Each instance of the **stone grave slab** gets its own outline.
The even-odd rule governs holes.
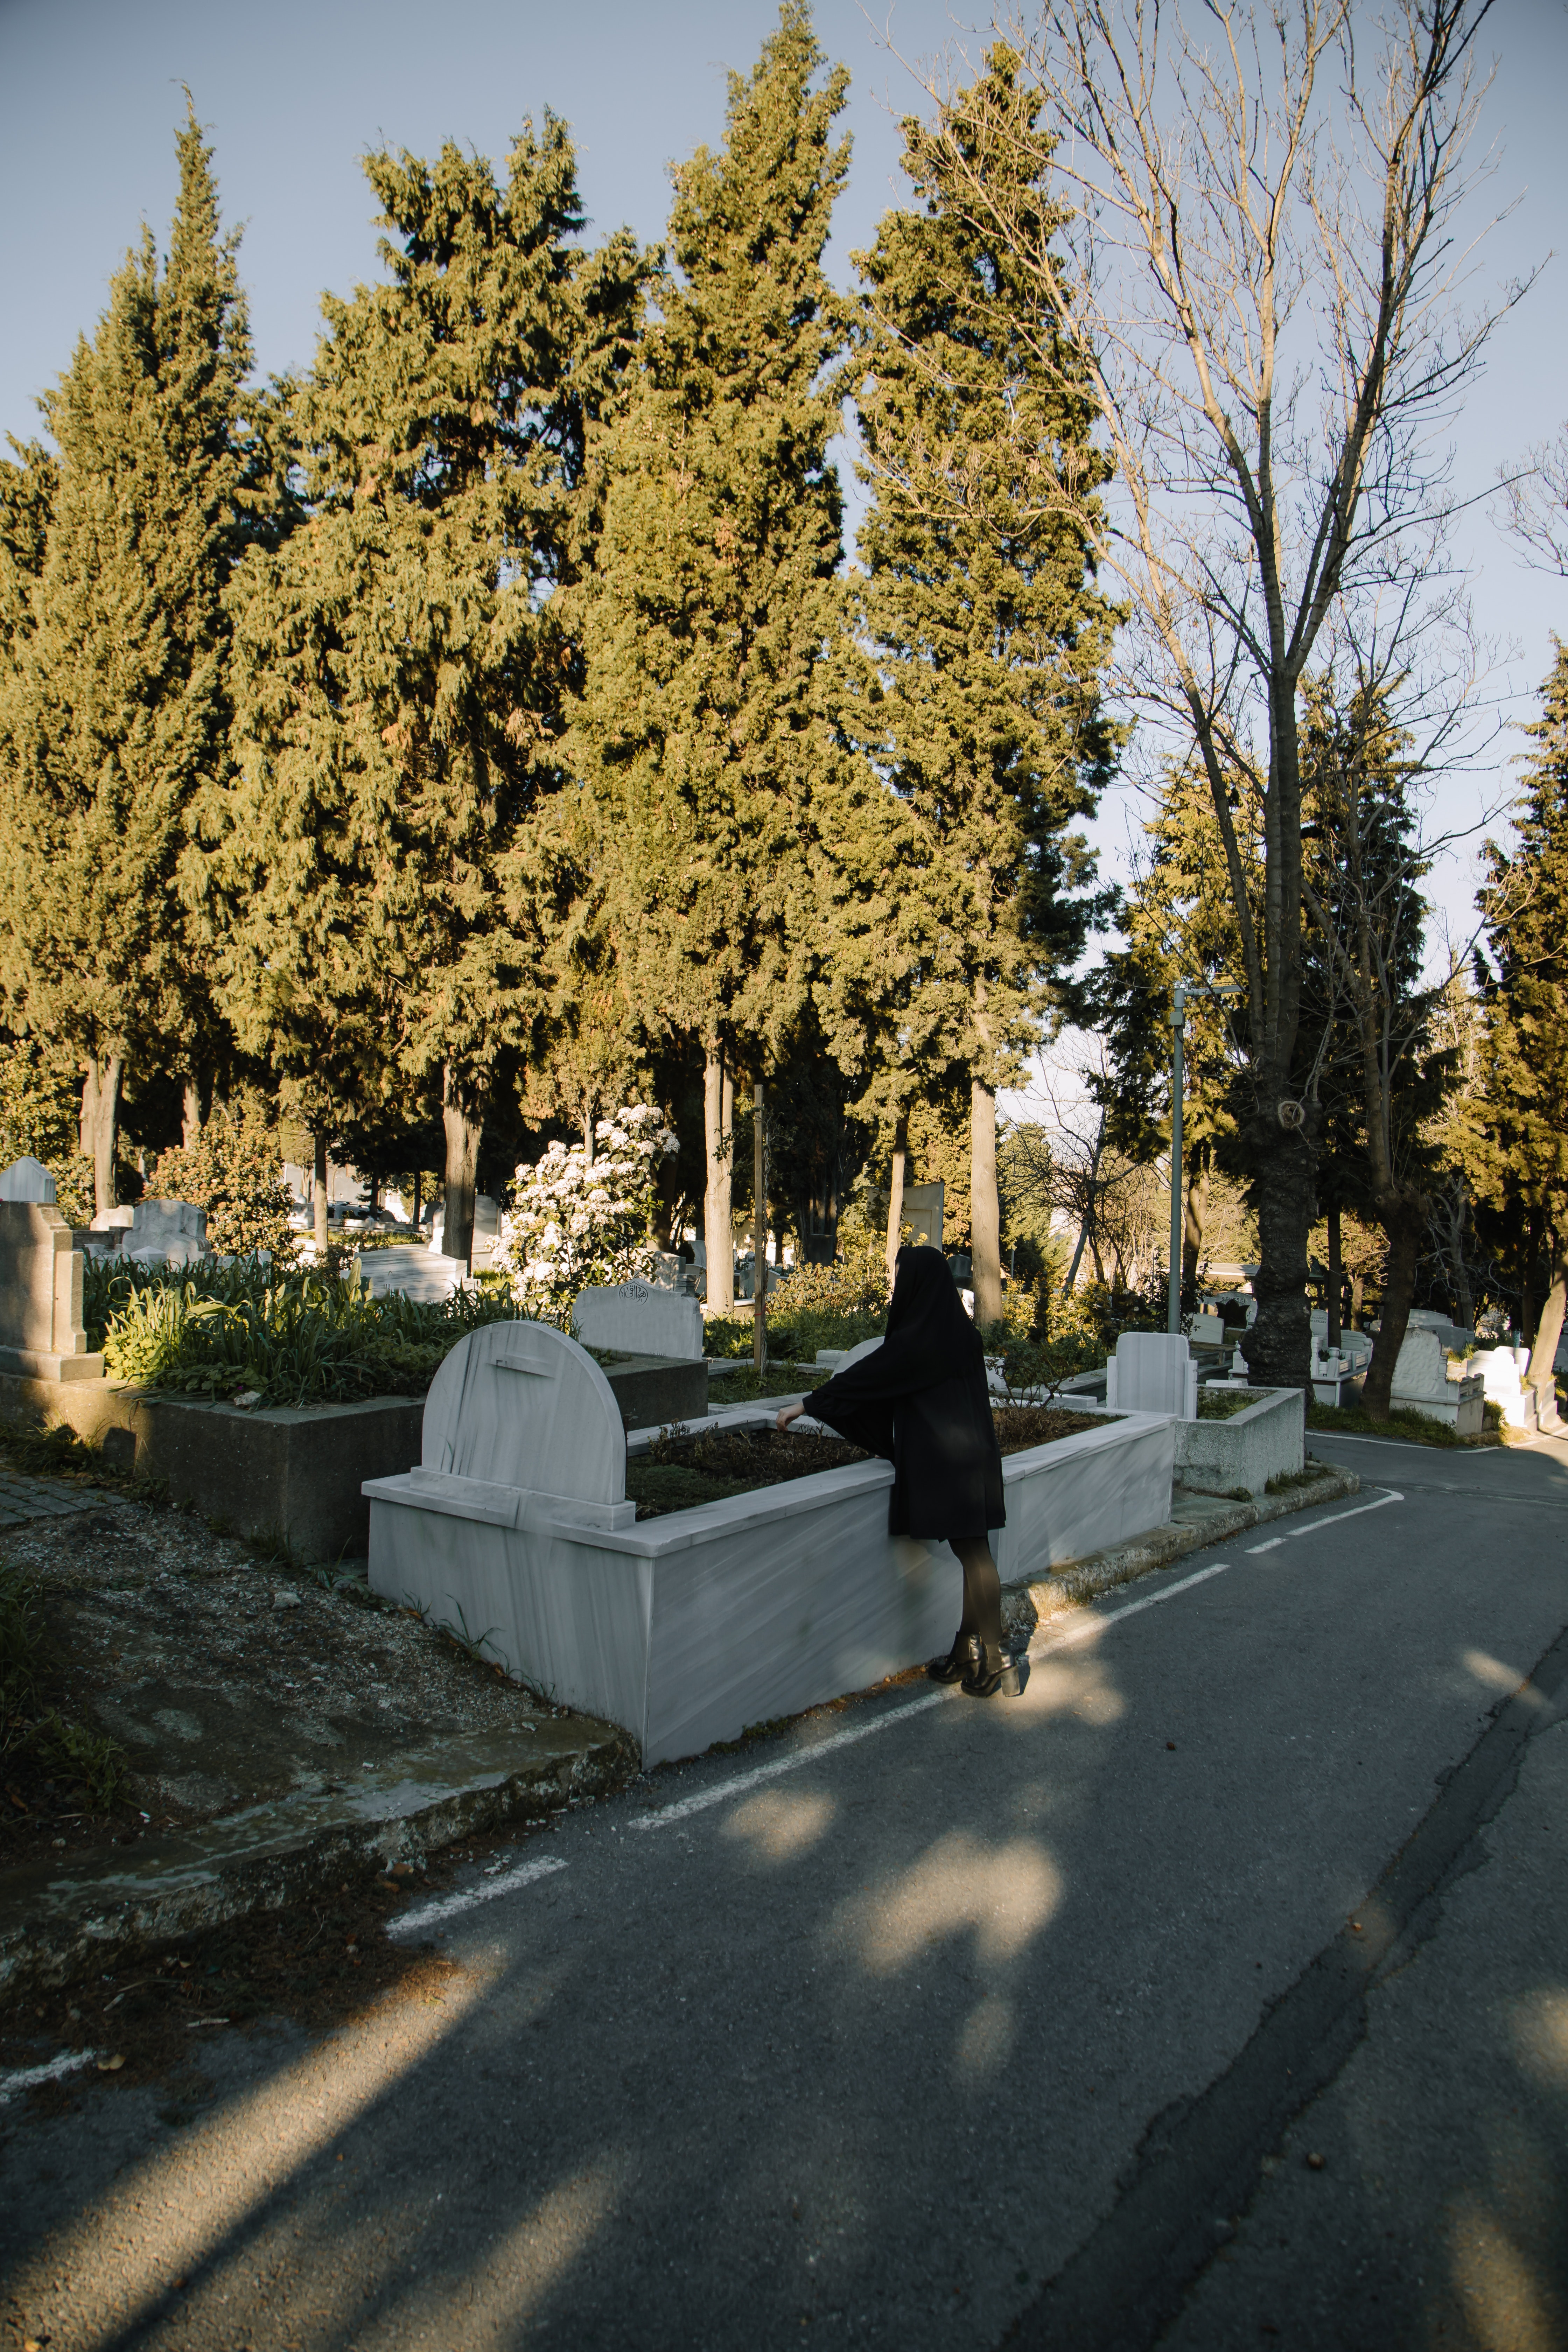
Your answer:
[[[573,1307],[573,1333],[585,1346],[687,1361],[700,1361],[704,1356],[703,1322],[699,1302],[690,1295],[636,1280],[620,1285],[590,1287],[580,1293]]]

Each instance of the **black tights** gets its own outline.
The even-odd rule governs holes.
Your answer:
[[[963,1576],[963,1605],[958,1640],[977,1634],[990,1658],[1002,1652],[1001,1592],[999,1574],[985,1537],[948,1539],[961,1564]]]

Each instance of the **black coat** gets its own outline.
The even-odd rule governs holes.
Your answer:
[[[1001,1465],[980,1339],[963,1308],[944,1259],[934,1249],[907,1246],[900,1251],[886,1338],[879,1348],[807,1396],[805,1409],[854,1444],[892,1461],[896,1472],[889,1522],[891,1533],[940,1539],[979,1538],[1005,1524]]]

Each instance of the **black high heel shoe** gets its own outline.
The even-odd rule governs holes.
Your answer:
[[[1019,1665],[1006,1651],[986,1649],[981,1653],[971,1671],[963,1676],[961,1687],[966,1696],[987,1700],[999,1695],[1014,1697],[1021,1696],[1023,1685]]]
[[[926,1670],[928,1677],[938,1684],[950,1685],[960,1682],[975,1671],[982,1662],[976,1637],[960,1633],[955,1638],[950,1654],[929,1662]]]

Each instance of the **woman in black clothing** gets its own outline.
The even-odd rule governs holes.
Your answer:
[[[895,1470],[889,1532],[950,1542],[963,1570],[963,1615],[951,1652],[927,1667],[933,1680],[956,1682],[972,1696],[1016,1696],[1019,1675],[1002,1644],[999,1574],[990,1550],[988,1531],[1005,1523],[1000,1454],[995,1437],[981,1341],[960,1300],[946,1262],[934,1248],[907,1245],[900,1249],[886,1335],[879,1348],[811,1393],[808,1404],[787,1407],[776,1416],[781,1433],[805,1410],[853,1444],[892,1461]]]

